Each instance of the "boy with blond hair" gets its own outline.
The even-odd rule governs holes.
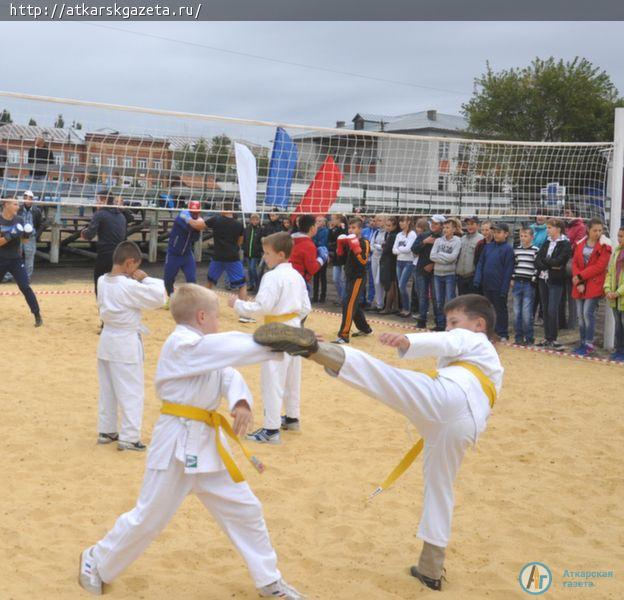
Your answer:
[[[166,302],[165,284],[162,280],[150,277],[139,268],[143,257],[135,242],[125,241],[118,244],[113,253],[113,266],[111,272],[100,276],[97,282],[98,289],[97,300],[100,316],[103,326],[97,350],[98,375],[100,390],[99,401],[98,444],[117,442],[118,450],[145,451],[146,447],[140,440],[144,398],[143,350],[142,337],[148,330],[141,324],[141,311],[161,308]],[[118,411],[121,417],[121,426],[118,431]]]
[[[265,262],[270,269],[261,280],[258,292],[253,301],[245,301],[231,297],[228,302],[240,317],[263,318],[265,322],[283,322],[298,328],[311,310],[311,306],[305,281],[289,261],[294,243],[291,236],[287,232],[271,234],[262,239]],[[300,421],[301,359],[297,357],[285,356],[283,360],[274,360],[263,363],[261,367],[261,386],[264,405],[264,422],[262,427],[247,436],[247,439],[261,443],[277,444],[281,442],[280,429],[299,431]],[[285,404],[285,415],[280,417],[282,404]]]
[[[186,496],[193,491],[210,511],[244,559],[261,596],[297,600],[304,598],[283,580],[277,566],[277,558],[269,538],[260,503],[246,482],[231,455],[223,432],[240,444],[236,436],[244,434],[251,421],[252,396],[242,376],[229,365],[254,363],[276,358],[268,350],[255,344],[250,335],[237,332],[218,333],[218,300],[215,293],[195,284],[183,284],[171,296],[170,311],[177,325],[163,346],[156,370],[155,381],[157,394],[163,402],[162,413],[154,429],[142,488],[136,505],[131,511],[120,516],[113,527],[101,541],[81,553],[79,584],[95,595],[102,594],[102,584],[111,582],[136,560],[166,525]],[[226,397],[233,420],[233,427],[217,410],[222,396]],[[261,468],[257,460],[245,451],[249,459]]]

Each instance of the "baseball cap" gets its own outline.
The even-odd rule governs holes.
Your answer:
[[[507,223],[503,222],[498,222],[493,225],[492,229],[497,230],[506,231],[504,232],[509,232],[509,227]]]
[[[190,200],[188,204],[188,208],[190,211],[197,212],[201,210],[201,205],[200,201],[194,201]]]
[[[430,221],[436,223],[442,223],[446,222],[447,218],[443,215],[436,214],[431,217]]]
[[[479,223],[480,221],[479,217],[475,215],[469,215],[465,217],[464,217],[462,221],[465,223],[470,221],[475,223]]]
[[[32,191],[30,190],[26,190],[23,195],[26,196],[31,197],[29,198],[34,198],[34,195]]]

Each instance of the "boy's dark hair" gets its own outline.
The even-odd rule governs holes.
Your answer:
[[[118,265],[122,265],[126,260],[130,259],[141,262],[142,258],[141,250],[136,243],[127,240],[119,243],[115,249],[113,256],[113,264]]]
[[[452,311],[457,311],[464,312],[471,319],[482,317],[485,321],[486,325],[486,334],[489,339],[493,339],[495,335],[494,329],[496,320],[496,314],[492,303],[486,298],[478,294],[467,294],[456,297],[445,304],[444,309],[445,314]]]
[[[587,230],[596,225],[600,225],[604,227],[604,223],[603,222],[600,218],[594,217],[588,221],[587,226]]]
[[[565,232],[565,223],[563,220],[556,218],[549,218],[547,221],[547,225],[550,225],[558,228],[561,232]]]
[[[520,233],[525,232],[525,233],[529,233],[531,236],[532,237],[534,236],[534,232],[532,228],[530,227],[524,227],[524,226],[520,228]]]
[[[297,230],[302,233],[308,233],[312,227],[316,225],[316,220],[314,215],[306,214],[301,216],[297,220]]]
[[[291,254],[293,246],[293,242],[289,233],[285,232],[278,232],[262,238],[262,244],[270,246],[272,250],[276,252],[276,253],[283,252],[286,258],[289,258]]]
[[[353,217],[349,219],[349,225],[356,225],[361,229],[363,226],[363,221],[361,218],[357,217]]]

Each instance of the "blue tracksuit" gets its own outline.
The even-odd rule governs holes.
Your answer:
[[[169,295],[173,293],[175,277],[181,268],[188,283],[196,283],[196,266],[193,254],[193,245],[199,238],[200,232],[192,228],[189,223],[192,217],[188,209],[180,212],[174,221],[169,239],[164,272],[164,279],[166,290]]]

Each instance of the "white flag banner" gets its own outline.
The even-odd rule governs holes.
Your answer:
[[[242,212],[251,213],[256,212],[257,180],[256,160],[254,156],[247,146],[239,143],[235,143],[235,154]]]

